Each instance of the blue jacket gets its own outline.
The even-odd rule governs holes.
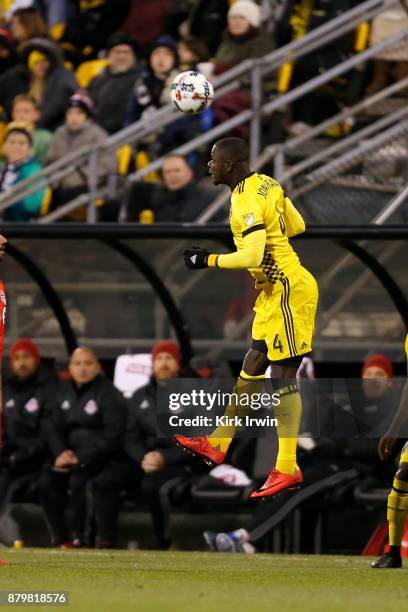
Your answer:
[[[45,194],[45,188],[40,186],[38,190],[24,198],[4,211],[4,221],[24,222],[39,216],[42,204]],[[31,158],[19,164],[14,166],[7,165],[3,166],[0,175],[0,193],[6,193],[7,190],[4,187],[5,178],[9,171],[15,175],[12,184],[8,183],[8,187],[12,187],[27,178],[36,174],[42,170],[41,165],[35,159]]]

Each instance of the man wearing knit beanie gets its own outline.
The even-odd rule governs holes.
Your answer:
[[[181,363],[179,347],[174,342],[168,341],[163,341],[157,343],[153,348],[151,352],[153,361],[153,373],[156,381],[165,380],[172,378],[177,378],[180,373],[180,363]]]
[[[134,480],[131,486],[134,495],[138,496],[142,494],[143,499],[148,505],[152,516],[156,540],[155,545],[157,549],[167,549],[171,545],[169,526],[169,510],[160,492],[164,483],[178,477],[185,477],[196,472],[201,473],[202,465],[181,449],[175,446],[172,440],[164,438],[158,435],[157,428],[158,412],[157,407],[157,394],[158,386],[167,380],[181,376],[181,367],[180,350],[176,343],[169,341],[161,341],[154,345],[151,351],[153,363],[153,375],[149,383],[136,391],[129,401],[128,417],[124,448],[127,455],[134,465],[132,472]]]
[[[18,379],[23,380],[33,375],[39,367],[40,361],[40,357],[38,349],[35,343],[30,338],[22,338],[15,341],[11,347],[10,352],[10,356],[11,368],[14,374]]]
[[[363,390],[367,399],[376,399],[382,396],[390,389],[393,375],[393,365],[389,358],[381,354],[376,354],[367,358],[364,363],[362,368]]]
[[[36,345],[30,338],[20,338],[13,343],[10,350],[10,370],[5,372],[3,394],[3,445],[0,464],[0,498],[3,504],[0,517],[0,538],[6,545],[12,545],[14,541],[21,540],[19,525],[13,520],[7,520],[9,504],[13,503],[13,491],[21,487],[23,492],[38,480],[43,465],[47,460],[49,451],[46,430],[48,415],[48,408],[54,400],[56,391],[57,379],[56,373],[40,363],[40,355]]]

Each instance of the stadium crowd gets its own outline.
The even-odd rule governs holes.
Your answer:
[[[8,546],[22,539],[19,523],[13,518],[12,508],[20,502],[33,502],[41,506],[47,523],[51,545],[63,548],[90,546],[107,548],[116,546],[118,518],[123,504],[130,504],[134,513],[144,509],[150,513],[154,530],[154,548],[167,549],[172,545],[170,521],[173,505],[196,511],[199,505],[221,511],[226,502],[231,513],[244,509],[252,518],[247,527],[227,532],[206,531],[205,538],[213,551],[250,552],[265,547],[265,541],[280,513],[288,514],[296,507],[307,508],[308,531],[331,491],[336,498],[331,509],[324,508],[328,518],[341,511],[349,518],[356,510],[353,494],[387,486],[392,474],[394,461],[380,462],[377,453],[378,439],[391,421],[398,404],[398,394],[393,382],[393,365],[385,355],[372,355],[363,363],[360,382],[346,392],[330,394],[328,387],[321,390],[318,428],[315,409],[308,408],[309,386],[314,384],[312,364],[305,363],[299,372],[299,384],[312,377],[304,391],[304,413],[299,457],[305,478],[305,486],[300,492],[286,492],[257,505],[248,500],[248,493],[265,477],[273,462],[277,442],[274,436],[238,439],[228,453],[226,464],[211,470],[199,459],[178,448],[172,439],[162,437],[157,430],[157,387],[172,378],[222,377],[229,374],[211,360],[196,357],[188,367],[182,365],[179,347],[172,341],[161,341],[152,347],[150,379],[126,398],[105,375],[94,351],[86,347],[79,347],[71,354],[68,371],[58,372],[41,360],[37,345],[29,338],[20,338],[13,343],[3,377],[4,439],[0,468],[0,540]]]
[[[151,111],[168,103],[171,82],[180,70],[199,69],[211,79],[246,59],[260,57],[285,44],[358,4],[357,0],[339,0],[307,2],[292,0],[182,0],[102,0],[95,2],[68,0],[1,0],[0,6],[0,139],[3,144],[0,180],[0,194],[6,193],[17,183],[39,172],[42,167],[91,143],[102,143],[111,135],[139,120],[148,122]],[[288,133],[298,133],[311,124],[317,123],[368,93],[378,91],[391,80],[406,77],[408,63],[407,44],[402,45],[383,54],[363,70],[359,69],[304,98],[265,126],[265,144],[282,139]],[[241,87],[218,98],[212,106],[197,117],[184,117],[134,146],[121,147],[110,159],[100,159],[96,178],[99,184],[106,184],[111,177],[124,176],[144,167],[152,160],[250,106],[248,83]],[[132,184],[125,197],[127,204],[103,198],[99,210],[101,220],[138,222],[195,220],[214,194],[203,181],[204,167],[200,154],[193,154],[186,161],[202,187],[202,202],[186,213],[191,194],[183,192],[184,202],[179,211],[174,204],[173,189],[155,173],[148,175],[142,186]],[[41,188],[10,207],[3,216],[6,221],[30,221],[62,205],[88,190],[87,173],[80,167],[49,189]],[[302,59],[295,65],[291,86],[299,85],[353,54],[363,33],[356,32]],[[406,26],[408,18],[402,6],[375,19],[365,45],[376,43],[388,34]],[[263,90],[265,98],[281,90],[280,75],[264,79]],[[64,220],[84,220],[85,211],[79,208]],[[150,181],[156,182],[157,190],[143,187]],[[237,131],[245,137],[248,128],[244,126]],[[159,192],[164,206],[157,205]]]

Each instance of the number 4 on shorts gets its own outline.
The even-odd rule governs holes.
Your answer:
[[[279,337],[279,334],[276,334],[273,343],[273,349],[278,350],[282,353],[284,352],[283,345]]]

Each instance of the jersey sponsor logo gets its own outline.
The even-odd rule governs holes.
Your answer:
[[[34,413],[38,411],[39,409],[39,404],[36,398],[31,398],[25,405],[24,407],[26,411],[30,413]]]
[[[70,402],[67,400],[65,400],[61,405],[61,409],[64,410],[69,410],[70,408]]]
[[[140,408],[144,410],[148,408],[149,408],[150,404],[149,403],[145,398],[141,404],[140,403]]]
[[[14,407],[15,405],[15,400],[12,398],[10,399],[5,403],[5,407],[10,408]]]
[[[255,219],[254,213],[251,213],[243,215],[243,221],[245,225],[245,226],[249,227],[250,226],[254,223],[254,219]]]
[[[89,400],[84,407],[84,409],[85,413],[91,416],[97,413],[98,411],[98,407],[95,401],[93,400]]]

